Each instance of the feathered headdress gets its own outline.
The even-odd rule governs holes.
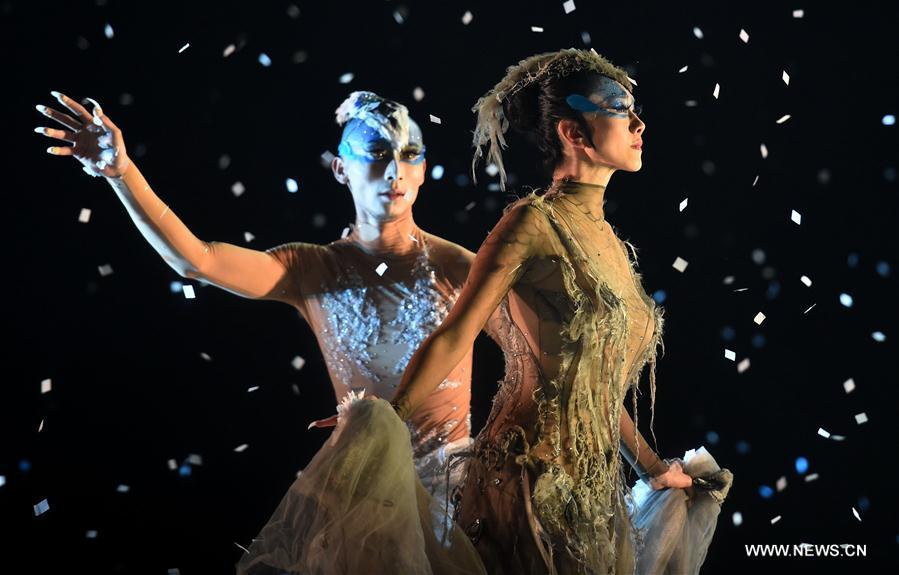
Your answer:
[[[477,123],[474,132],[473,145],[476,149],[472,163],[472,173],[476,181],[475,169],[479,160],[484,153],[482,147],[487,146],[487,161],[496,165],[499,170],[501,188],[505,189],[506,175],[502,158],[502,149],[507,147],[504,135],[508,129],[509,124],[503,110],[503,101],[535,82],[550,78],[564,77],[572,73],[587,70],[606,76],[622,84],[631,92],[636,83],[631,80],[625,71],[615,66],[608,60],[600,55],[594,49],[586,50],[571,48],[553,52],[540,54],[532,56],[507,69],[505,77],[488,92],[477,101],[472,110],[477,113]]]

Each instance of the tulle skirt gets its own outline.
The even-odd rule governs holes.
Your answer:
[[[289,489],[271,517],[237,565],[239,575],[286,574],[320,575],[331,574],[383,573],[455,575],[486,574],[486,570],[469,538],[447,516],[445,497],[432,497],[422,485],[414,466],[409,431],[386,400],[357,400],[347,407],[331,437]],[[704,447],[686,454],[684,468],[689,476],[711,478],[700,488],[653,491],[642,480],[634,486],[631,515],[642,536],[637,543],[636,573],[642,575],[698,573],[715,529],[720,506],[731,484],[730,471],[720,469]],[[546,573],[553,573],[553,567],[547,566]]]

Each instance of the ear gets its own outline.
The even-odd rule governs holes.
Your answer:
[[[557,126],[557,134],[563,147],[571,146],[576,149],[582,149],[592,147],[589,140],[583,132],[582,128],[576,121],[569,119],[561,119]]]
[[[340,183],[344,185],[348,184],[348,177],[345,171],[345,165],[343,159],[339,156],[335,156],[331,162],[331,166],[332,172],[336,180]]]

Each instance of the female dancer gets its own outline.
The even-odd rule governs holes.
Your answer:
[[[403,105],[369,92],[354,92],[337,110],[337,124],[344,126],[338,155],[331,164],[335,178],[351,192],[356,210],[356,225],[347,238],[325,245],[290,243],[262,252],[220,242],[200,241],[151,188],[126,151],[122,131],[95,104],[92,112],[64,94],[53,94],[72,115],[40,105],[38,111],[60,124],[62,129],[39,127],[36,132],[74,145],[48,148],[52,155],[76,157],[90,175],[105,176],[144,238],[181,277],[200,280],[247,298],[282,301],[296,308],[316,333],[338,401],[352,392],[391,398],[407,362],[420,343],[447,315],[466,277],[474,254],[462,247],[422,231],[414,221],[412,209],[426,174],[425,149],[420,129]],[[380,477],[390,488],[412,493],[416,473],[436,500],[441,501],[460,478],[461,466],[448,480],[443,471],[450,455],[470,444],[471,345],[410,420],[412,438],[403,426],[398,436],[376,438],[397,453],[413,455],[416,469],[410,475]],[[294,567],[284,549],[294,544],[286,525],[302,519],[291,513],[303,487],[297,483],[291,488],[243,562],[244,567],[264,565],[288,571]],[[354,541],[363,559],[365,547]],[[314,475],[307,466],[307,481]]]
[[[538,146],[552,172],[553,183],[544,196],[530,195],[511,206],[481,246],[464,289],[449,316],[412,357],[393,403],[400,418],[409,419],[460,358],[497,307],[503,320],[499,335],[508,370],[486,426],[477,437],[456,513],[458,524],[471,538],[489,573],[654,573],[694,573],[702,563],[722,500],[730,484],[730,474],[705,457],[702,471],[714,475],[699,486],[717,488],[697,495],[680,461],[662,461],[647,444],[622,403],[628,389],[637,387],[642,369],[648,362],[654,413],[656,346],[662,342],[662,312],[643,290],[625,247],[603,215],[603,199],[612,174],[618,170],[637,172],[641,167],[641,145],[645,126],[638,115],[628,74],[594,52],[574,49],[534,56],[509,69],[506,77],[479,101],[475,146],[488,145],[488,159],[500,168],[501,182],[505,181],[501,152],[507,126],[536,135]],[[669,489],[664,497],[650,496],[634,504],[618,456],[619,448],[654,491]],[[687,506],[688,497],[701,498],[698,504]]]

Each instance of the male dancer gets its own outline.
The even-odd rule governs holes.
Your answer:
[[[76,157],[90,175],[105,176],[144,238],[180,276],[207,282],[246,298],[281,301],[295,307],[315,331],[338,401],[352,390],[391,400],[409,359],[423,341],[445,318],[466,278],[474,254],[460,246],[420,230],[411,212],[425,177],[425,148],[419,126],[409,117],[407,107],[369,92],[354,92],[337,110],[337,123],[344,127],[337,157],[330,164],[336,180],[349,188],[355,205],[356,223],[347,237],[326,245],[288,243],[263,252],[221,242],[200,241],[154,192],[127,153],[121,131],[92,100],[93,112],[65,95],[52,93],[73,115],[38,105],[39,112],[63,125],[64,129],[36,128],[35,132],[74,144],[47,148],[52,155]],[[446,478],[442,471],[449,455],[470,444],[471,349],[410,421],[416,467],[425,487],[437,498],[446,497]],[[461,466],[450,479],[450,490],[460,481]],[[327,420],[312,423],[325,427]]]

